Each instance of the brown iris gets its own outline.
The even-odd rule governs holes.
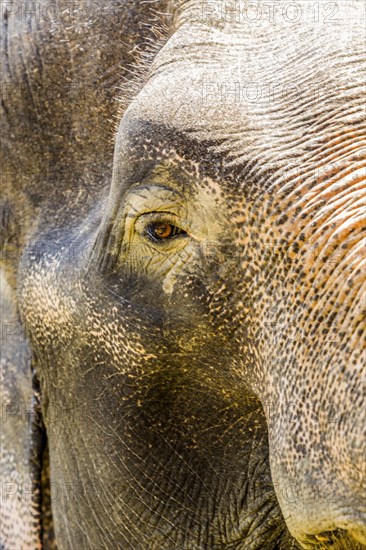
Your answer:
[[[155,222],[148,225],[146,229],[149,236],[155,241],[160,240],[167,240],[180,235],[187,234],[182,229],[172,224],[166,222],[160,221],[159,222]]]
[[[173,233],[173,227],[171,224],[165,223],[155,223],[153,227],[153,231],[156,237],[161,239],[165,239],[170,237]]]

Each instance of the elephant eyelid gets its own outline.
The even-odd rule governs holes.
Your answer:
[[[187,222],[172,212],[164,211],[155,211],[153,212],[145,213],[137,217],[135,224],[136,231],[141,237],[146,239],[155,244],[162,246],[172,244],[172,241],[176,241],[180,239],[190,237],[190,232]]]

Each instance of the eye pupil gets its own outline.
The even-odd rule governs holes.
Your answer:
[[[157,241],[166,240],[171,239],[179,235],[184,235],[187,233],[180,228],[174,225],[167,222],[161,221],[157,221],[148,225],[146,229],[146,233],[152,240]]]
[[[173,233],[173,227],[171,224],[163,223],[155,223],[153,229],[154,233],[156,237],[162,239],[169,238]]]

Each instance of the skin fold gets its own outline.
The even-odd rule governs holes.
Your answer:
[[[1,238],[2,255],[1,306],[2,347],[1,360],[1,549],[249,549],[366,549],[365,432],[365,231],[364,42],[365,5],[360,1],[306,3],[270,2],[156,2],[120,1],[77,4],[57,0],[52,7],[42,0],[34,13],[29,2],[8,5],[2,15]]]

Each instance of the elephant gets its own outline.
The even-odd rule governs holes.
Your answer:
[[[366,549],[365,434],[364,198],[365,188],[363,122],[365,6],[362,0],[330,2],[160,0],[145,2],[134,0],[13,2],[2,4],[1,258],[2,418],[1,549],[113,550],[345,549]]]

